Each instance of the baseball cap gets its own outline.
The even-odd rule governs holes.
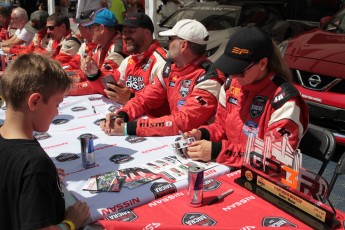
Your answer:
[[[30,16],[30,21],[27,22],[24,27],[28,32],[33,33],[33,34],[46,27],[46,22],[49,15],[48,12],[47,12],[43,10],[36,10],[38,11],[34,11]]]
[[[171,37],[176,36],[183,39],[187,40],[187,41],[202,45],[206,45],[209,37],[208,33],[204,25],[194,19],[182,19],[176,23],[172,29],[160,32],[159,35],[162,36]]]
[[[113,27],[118,24],[115,16],[111,11],[106,8],[102,8],[96,11],[95,11],[93,15],[89,16],[89,22],[86,22],[82,24],[85,26],[90,26],[96,23],[99,24],[101,24],[105,26]]]
[[[270,58],[273,53],[273,44],[271,39],[267,33],[256,27],[252,26],[247,26],[239,29],[235,31],[233,35],[230,37],[223,54],[214,63],[215,67],[222,71],[224,73],[228,75],[234,74],[238,74],[244,71],[252,62],[256,62],[265,57]]]
[[[154,26],[152,21],[150,17],[147,15],[143,13],[128,13],[125,19],[121,25],[127,27],[137,27],[149,29],[153,34],[154,28]]]

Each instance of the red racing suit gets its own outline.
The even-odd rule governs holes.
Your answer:
[[[93,89],[89,81],[87,81],[86,76],[79,68],[81,58],[87,56],[91,56],[97,63],[100,69],[106,71],[113,70],[117,69],[124,59],[123,48],[122,36],[119,32],[105,47],[98,46],[91,42],[87,42],[82,44],[78,52],[74,57],[68,64],[71,68],[66,71],[72,72],[76,72],[76,76],[80,76],[80,81],[73,83],[68,95],[81,95],[97,93],[97,91]]]
[[[161,71],[166,63],[166,51],[160,45],[158,41],[154,41],[151,45],[144,53],[131,55],[124,59],[118,69],[108,68],[103,68],[99,71],[97,75],[93,77],[87,76],[88,79],[93,89],[99,93],[105,95],[104,87],[101,81],[101,78],[107,75],[113,75],[115,81],[128,87],[129,87],[132,93],[131,98],[135,96],[137,92],[142,90],[146,86],[154,82],[154,77]],[[147,115],[157,117],[159,117],[163,115],[170,114],[169,110],[168,105],[163,105],[161,108],[153,109],[147,112]]]
[[[216,69],[212,63],[203,56],[197,60],[182,68],[177,68],[176,65],[168,61],[163,70],[163,72],[159,72],[153,84],[146,86],[143,92],[138,94],[128,102],[116,115],[124,117],[125,121],[131,121],[127,123],[127,131],[129,135],[150,136],[156,136],[177,135],[180,131],[188,131],[199,126],[207,123],[215,114],[217,108],[219,92],[224,80],[222,73]],[[167,103],[170,108],[171,114],[157,118],[140,118],[136,121],[132,121],[144,114],[150,109],[157,108]]]
[[[96,76],[87,76],[93,89],[99,93],[105,95],[104,91],[104,87],[101,81],[101,78],[107,75],[113,75],[116,82],[121,82],[131,89],[134,95],[134,93],[141,90],[147,85],[153,82],[154,77],[157,73],[157,72],[161,71],[165,64],[166,52],[160,45],[158,41],[155,41],[144,53],[140,54],[131,55],[124,59],[121,64],[117,69],[106,67],[107,68],[102,68]]]
[[[46,49],[48,45],[50,38],[49,39],[47,35],[45,31],[45,33],[36,33],[34,37],[32,42],[28,46],[16,45],[12,46],[10,49],[10,53],[13,54],[17,55],[30,53],[35,52],[35,53],[48,54],[48,52]]]
[[[282,139],[282,134],[288,134],[289,139],[289,143],[293,149],[297,148],[299,142],[306,130],[308,125],[308,108],[298,90],[290,83],[280,77],[271,73],[258,83],[242,86],[238,83],[236,79],[228,79],[226,83],[220,92],[219,103],[215,122],[207,126],[203,126],[198,129],[202,132],[202,139],[204,139],[212,141],[212,159],[216,159],[217,162],[238,168],[242,165],[244,151],[248,135],[250,133],[256,134],[260,139],[264,139],[264,135],[271,131],[276,140]]]

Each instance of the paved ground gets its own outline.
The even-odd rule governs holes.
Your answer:
[[[340,175],[337,180],[331,193],[329,198],[331,202],[335,208],[340,210],[345,213],[345,175]],[[337,152],[333,155],[337,156],[327,165],[325,172],[323,173],[323,177],[329,182],[332,178],[336,163],[341,154],[345,152],[345,147],[343,147],[337,146]],[[313,172],[318,172],[316,171],[320,168],[321,162],[315,159],[305,155],[303,155],[303,161],[302,165],[307,169],[308,169]]]

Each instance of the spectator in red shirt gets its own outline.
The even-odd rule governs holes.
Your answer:
[[[8,40],[9,38],[9,32],[8,34],[10,19],[10,12],[6,7],[2,6],[0,6],[0,40]]]

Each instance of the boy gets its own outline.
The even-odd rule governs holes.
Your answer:
[[[89,209],[86,204],[78,201],[65,211],[65,203],[56,167],[37,141],[33,136],[33,131],[46,132],[52,120],[58,113],[58,107],[71,83],[66,74],[57,62],[41,55],[30,53],[21,56],[7,67],[2,79],[2,92],[7,105],[6,120],[0,130],[0,173],[1,177],[0,184],[0,217],[1,229],[78,229],[86,223],[89,218]]]

